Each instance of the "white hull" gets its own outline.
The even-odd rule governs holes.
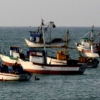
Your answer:
[[[78,47],[76,42],[76,46],[78,50],[79,51],[85,55],[87,57],[96,58],[100,57],[99,53],[98,53],[95,51],[91,51],[91,49],[87,48],[85,48],[85,47],[81,45],[79,45]]]
[[[28,39],[25,39],[26,44],[30,47],[44,47],[44,44],[43,43],[41,44],[37,42],[37,43],[29,41]],[[58,43],[46,44],[45,47],[60,46],[64,46],[65,44],[65,42],[61,42],[63,43]]]
[[[87,53],[89,52],[84,52],[84,55],[87,57],[94,58],[96,58],[100,57],[98,53],[93,53],[91,52]]]
[[[21,74],[19,75],[11,73],[1,73],[0,71],[0,80],[3,81],[26,81],[30,79],[30,76],[27,74]]]
[[[89,49],[88,49],[77,47],[78,51],[82,52],[86,57],[96,58],[100,57],[98,53],[94,52],[90,52],[92,51]]]
[[[66,65],[61,65],[49,64],[43,65],[45,64],[34,64],[36,63],[32,64],[34,63],[28,61],[24,61],[21,59],[19,59],[20,62],[22,67],[23,67],[24,70],[35,73],[40,74],[83,74],[84,70],[85,72],[86,65],[85,64],[81,65],[79,65],[73,66],[75,65],[70,66]]]
[[[17,64],[21,64],[20,63],[18,60],[18,58],[14,58],[14,60],[12,56],[12,58],[9,56],[5,56],[7,55],[0,54],[1,59],[6,65],[11,66],[13,66],[17,61]]]

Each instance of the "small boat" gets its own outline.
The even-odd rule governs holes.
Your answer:
[[[31,77],[27,74],[19,74],[11,73],[7,73],[3,72],[5,73],[1,72],[0,73],[0,81],[28,81],[30,78]]]
[[[81,42],[75,43],[78,50],[80,52],[84,54],[84,56],[93,58],[97,58],[100,57],[100,34],[99,36],[100,32],[98,35],[95,35],[93,30],[92,28],[92,32],[91,30],[87,35],[86,33],[85,37],[81,38],[80,41]]]
[[[100,56],[100,45],[99,47],[100,44],[97,43],[91,43],[93,42],[89,43],[88,42],[89,48],[86,48],[85,43],[83,38],[81,43],[76,43],[76,48],[77,46],[78,51],[84,54],[84,56],[94,58],[99,58]],[[97,44],[99,46],[96,47],[95,45]]]
[[[21,59],[25,59],[25,57],[23,53],[19,51],[19,47],[15,46],[10,46],[10,54],[8,55],[9,54],[5,54],[1,53],[0,56],[1,59],[5,65],[12,66],[17,62],[17,64],[21,65],[20,64],[18,61],[18,57],[23,58]]]
[[[30,40],[29,39],[25,39],[26,44],[28,45],[29,47],[34,47],[34,48],[36,47],[36,48],[39,48],[39,47],[41,48],[41,47],[44,47],[44,39],[43,39],[42,26],[38,27],[38,29],[36,31],[29,31],[30,32]],[[51,47],[51,46],[64,46],[65,45],[65,41],[62,38],[54,38],[54,39],[52,39],[50,38],[50,41],[49,42],[45,42],[45,47]],[[51,21],[51,22],[48,23],[47,25],[45,26],[45,29],[44,29],[45,32],[47,31],[49,27],[52,26],[54,29],[56,26],[55,25],[54,22]],[[42,20],[41,24],[43,24],[44,21]],[[50,33],[50,35],[52,34]],[[50,37],[51,37],[51,36]]]
[[[22,68],[21,67],[17,67],[17,69],[15,70],[11,69],[13,68],[6,65],[2,65],[4,66],[0,66],[0,81],[27,81],[31,78],[32,74],[26,71],[22,70]]]

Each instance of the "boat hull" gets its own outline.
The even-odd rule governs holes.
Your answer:
[[[20,65],[20,61],[19,63],[18,58],[13,58],[12,56],[12,58],[9,56],[5,56],[7,55],[0,54],[0,57],[2,61],[3,61],[5,65],[10,66],[12,66],[17,62],[18,65]]]
[[[91,51],[91,49],[87,48],[83,47],[85,46],[77,45],[79,43],[76,43],[76,46],[79,52],[82,52],[80,53],[84,54],[84,56],[93,58],[97,58],[100,57],[99,53],[98,52],[98,51],[93,52],[95,51]]]
[[[31,76],[27,74],[19,74],[19,75],[11,73],[1,73],[0,71],[0,81],[28,81],[29,80]]]
[[[25,70],[29,72],[35,73],[38,74],[55,74],[64,75],[67,74],[65,75],[73,74],[71,75],[76,74],[83,74],[87,66],[86,64],[78,65],[60,65],[46,64],[47,65],[41,64],[37,64],[27,61],[25,61],[19,58],[19,60],[21,64],[21,65],[23,68]]]
[[[84,55],[87,57],[96,58],[100,57],[98,53],[85,50],[84,51]]]
[[[26,70],[35,74],[47,74],[60,75],[77,75],[85,73],[84,72],[76,71],[57,71],[45,70],[36,70],[32,69],[34,70],[27,69]]]
[[[30,47],[36,47],[36,48],[40,47],[44,47],[44,44],[42,43],[40,43],[32,42],[27,39],[25,39],[26,44]],[[57,43],[45,44],[45,47],[60,46],[64,46],[65,44],[65,42],[59,42],[61,43]]]

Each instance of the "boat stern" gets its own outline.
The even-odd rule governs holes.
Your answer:
[[[20,74],[19,81],[29,81],[33,74],[28,72],[26,73]]]
[[[84,73],[87,67],[87,64],[85,62],[83,65],[82,63],[79,69],[79,73],[82,74]]]

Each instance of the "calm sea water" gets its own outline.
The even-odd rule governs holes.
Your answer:
[[[100,67],[96,68],[92,69],[86,69],[86,70],[83,75],[36,75],[36,76],[41,79],[39,81],[35,81],[34,78],[34,74],[30,81],[24,82],[13,82],[15,81],[9,82],[0,82],[0,100],[42,100],[100,100]],[[0,30],[0,49],[8,54],[9,52],[9,46],[19,46],[25,53],[27,49],[28,51],[28,47],[26,44],[24,40],[25,38],[29,38],[29,32],[30,30],[34,30],[37,28],[29,27],[1,27]],[[90,30],[91,30],[91,28],[81,27],[70,27],[68,28],[64,27],[60,27],[52,30],[51,38],[57,37],[61,37],[64,39],[65,39],[65,35],[67,30],[69,29],[69,30],[71,41],[70,45],[74,47],[75,47],[74,42],[76,41]],[[78,55],[78,54],[77,50],[73,49],[75,50],[71,50],[68,52],[72,55],[70,56],[77,59]],[[46,34],[45,35],[46,40],[47,42],[50,38],[50,36],[48,36],[49,32]],[[55,56],[55,53],[48,52],[50,53],[47,54],[54,56]],[[58,49],[53,49],[51,50],[55,52]],[[49,51],[52,49],[46,49]],[[95,28],[98,29],[100,28]],[[98,65],[100,66],[100,64]]]

